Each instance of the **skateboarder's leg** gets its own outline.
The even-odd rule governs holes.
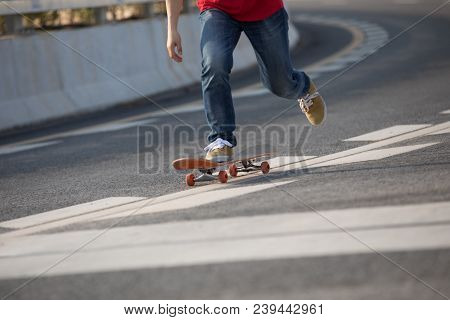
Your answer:
[[[201,35],[202,73],[201,77],[204,106],[208,122],[211,128],[211,133],[208,138],[211,143],[218,138],[226,140],[235,145],[236,143],[233,133],[235,129],[235,115],[230,86],[229,81],[229,77],[233,64],[233,52],[239,39],[241,32],[241,26],[227,14],[218,10],[213,9],[202,12],[200,18],[202,28]]]
[[[304,72],[298,71],[293,68],[289,52],[288,25],[288,15],[284,8],[283,8],[265,20],[251,23],[245,23],[242,28],[249,38],[255,51],[260,69],[261,76],[263,84],[275,94],[281,97],[289,99],[298,99],[299,107],[312,125],[318,125],[324,122],[326,111],[326,105],[321,95],[318,93],[315,85]]]
[[[250,40],[255,52],[258,62],[262,81],[265,87],[278,96],[289,99],[298,99],[308,92],[310,81],[306,74],[293,68],[289,52],[288,25],[288,16],[285,9],[281,9],[273,15],[263,21],[244,23],[244,31]]]

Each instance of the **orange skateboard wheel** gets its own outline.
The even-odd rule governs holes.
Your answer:
[[[238,170],[236,164],[231,164],[229,167],[229,172],[232,177],[236,177],[238,174]]]
[[[261,170],[263,174],[265,174],[269,173],[270,169],[270,166],[268,162],[266,161],[265,161],[261,163]]]
[[[194,186],[195,184],[195,175],[191,173],[191,174],[186,175],[186,184],[189,186]]]
[[[222,183],[226,183],[228,179],[228,175],[226,171],[220,171],[218,177],[219,181]]]

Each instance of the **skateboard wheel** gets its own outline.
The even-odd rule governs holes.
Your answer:
[[[186,184],[189,186],[194,186],[195,184],[195,175],[191,173],[191,174],[186,175]]]
[[[228,179],[228,175],[226,171],[220,171],[218,177],[219,181],[222,183],[226,183]]]
[[[265,174],[269,173],[270,169],[270,166],[268,162],[266,161],[265,161],[261,163],[261,170],[263,174]]]
[[[229,172],[232,177],[236,177],[238,174],[238,170],[236,164],[231,164],[229,167]]]

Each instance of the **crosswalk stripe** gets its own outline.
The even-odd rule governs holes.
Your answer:
[[[353,155],[346,157],[335,159],[324,163],[320,163],[313,165],[307,167],[309,168],[314,168],[319,167],[340,165],[347,164],[379,160],[417,150],[428,147],[439,143],[428,143],[426,144],[415,145],[409,146],[405,146],[390,148],[372,150],[358,154]]]
[[[309,159],[316,158],[313,156],[280,156],[278,157],[272,158],[268,160],[269,163],[271,168],[275,168],[288,165],[292,163],[295,163],[303,161]]]
[[[138,215],[149,214],[174,210],[188,209],[196,207],[242,196],[250,193],[259,192],[294,182],[296,180],[288,180],[279,182],[261,183],[254,185],[242,187],[228,188],[210,191],[205,193],[191,195],[181,198],[149,205],[134,213],[134,216]],[[114,215],[102,216],[93,220],[100,220],[125,217],[132,212],[121,212]]]
[[[318,157],[294,163],[289,164],[289,170],[296,169],[300,169],[313,166],[313,165],[324,164],[330,161],[342,158],[359,154],[373,150],[385,147],[393,144],[402,142],[427,135],[431,133],[437,132],[446,129],[450,128],[450,121],[410,132],[400,135],[389,138],[358,147],[346,150],[332,154]],[[278,167],[280,168],[276,168],[271,172],[281,172],[287,169],[283,167]]]
[[[296,162],[292,161],[284,165],[278,166],[270,166],[276,168],[271,172],[289,171],[297,169],[315,168],[348,164],[358,163],[370,161],[381,160],[390,157],[414,151],[438,144],[439,143],[428,143],[425,144],[387,148],[372,150],[343,157],[338,157],[338,158],[325,161],[320,161],[313,164],[309,164],[308,161],[304,161],[300,160]],[[309,159],[314,159],[314,157],[310,157]]]
[[[90,202],[67,207],[24,217],[7,221],[0,223],[0,227],[5,228],[17,229],[20,228],[28,228],[34,226],[78,216],[97,211],[120,206],[138,201],[147,198],[137,197],[111,197]]]
[[[437,135],[446,134],[450,133],[450,128],[448,128],[435,132],[428,134],[430,135]]]
[[[144,214],[184,208],[190,208],[204,204],[205,192],[210,192],[212,201],[222,200],[242,194],[259,191],[259,186],[240,187],[233,191],[225,191],[230,189],[224,189],[219,185],[215,184],[163,196],[153,199],[138,198],[132,199],[131,204],[126,203],[127,207],[122,207],[117,211],[113,208],[104,208],[100,206],[96,211],[80,214],[72,208],[50,213],[45,213],[0,223],[0,227],[22,229],[8,232],[0,237],[16,237],[71,224],[94,220],[108,219],[126,216],[141,206],[145,205],[145,201],[152,201],[152,205],[137,214]],[[433,126],[423,125],[418,125],[427,127],[402,134],[366,145],[325,156],[317,157],[279,157],[271,160],[272,172],[279,172],[296,169],[302,169],[306,167],[314,167],[327,166],[365,161],[377,160],[427,147],[436,143],[380,149],[392,144],[435,133],[450,130],[450,121]],[[248,177],[249,175],[232,179],[237,182]],[[66,216],[58,214],[62,212],[66,212]],[[394,130],[397,134],[399,130]],[[240,193],[240,189],[245,192]]]
[[[115,218],[123,218],[131,215],[135,216],[154,213],[191,208],[224,200],[231,199],[251,193],[255,192],[259,192],[294,182],[294,180],[287,181],[273,182],[242,187],[228,188],[223,186],[213,185],[207,186],[210,188],[194,189],[154,198],[136,198],[132,199],[122,198],[109,198],[97,201],[93,210],[89,210],[89,203],[73,207],[65,208],[37,215],[4,222],[3,226],[29,226],[0,234],[0,240],[6,240],[78,223],[84,223],[90,221],[96,221]],[[110,205],[114,202],[117,205]]]
[[[398,125],[371,132],[369,133],[354,137],[343,140],[344,141],[378,141],[399,135],[409,132],[431,126],[428,124],[418,124],[416,125]]]
[[[450,247],[450,201],[412,205],[359,208],[324,211],[320,214],[349,232],[360,241],[356,240],[313,212],[275,214],[262,216],[215,219],[116,228],[109,231],[44,274],[50,276],[99,272],[131,270],[145,268],[186,266],[243,261],[249,261],[368,253],[372,252],[366,245],[378,251],[384,252],[426,250]],[[85,230],[23,237],[4,243],[0,256],[0,279],[10,279],[36,276],[64,257],[78,249],[80,245],[97,236],[100,230]]]

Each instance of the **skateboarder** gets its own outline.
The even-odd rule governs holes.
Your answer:
[[[233,155],[233,148],[237,142],[233,133],[235,129],[235,114],[229,81],[229,77],[233,63],[233,53],[242,32],[246,34],[254,49],[259,67],[262,81],[265,87],[278,96],[289,99],[298,100],[300,108],[312,125],[319,125],[324,121],[326,106],[323,99],[318,93],[315,85],[306,74],[293,68],[289,52],[288,33],[288,16],[281,0],[198,0],[197,5],[200,11],[202,68],[201,78],[204,106],[207,119],[211,132],[208,138],[210,144],[204,149],[207,153],[205,158],[217,162],[230,160]],[[177,29],[178,19],[183,6],[183,0],[166,0],[168,20],[168,27],[167,48],[170,58],[177,62],[182,62],[182,47],[181,38]]]

